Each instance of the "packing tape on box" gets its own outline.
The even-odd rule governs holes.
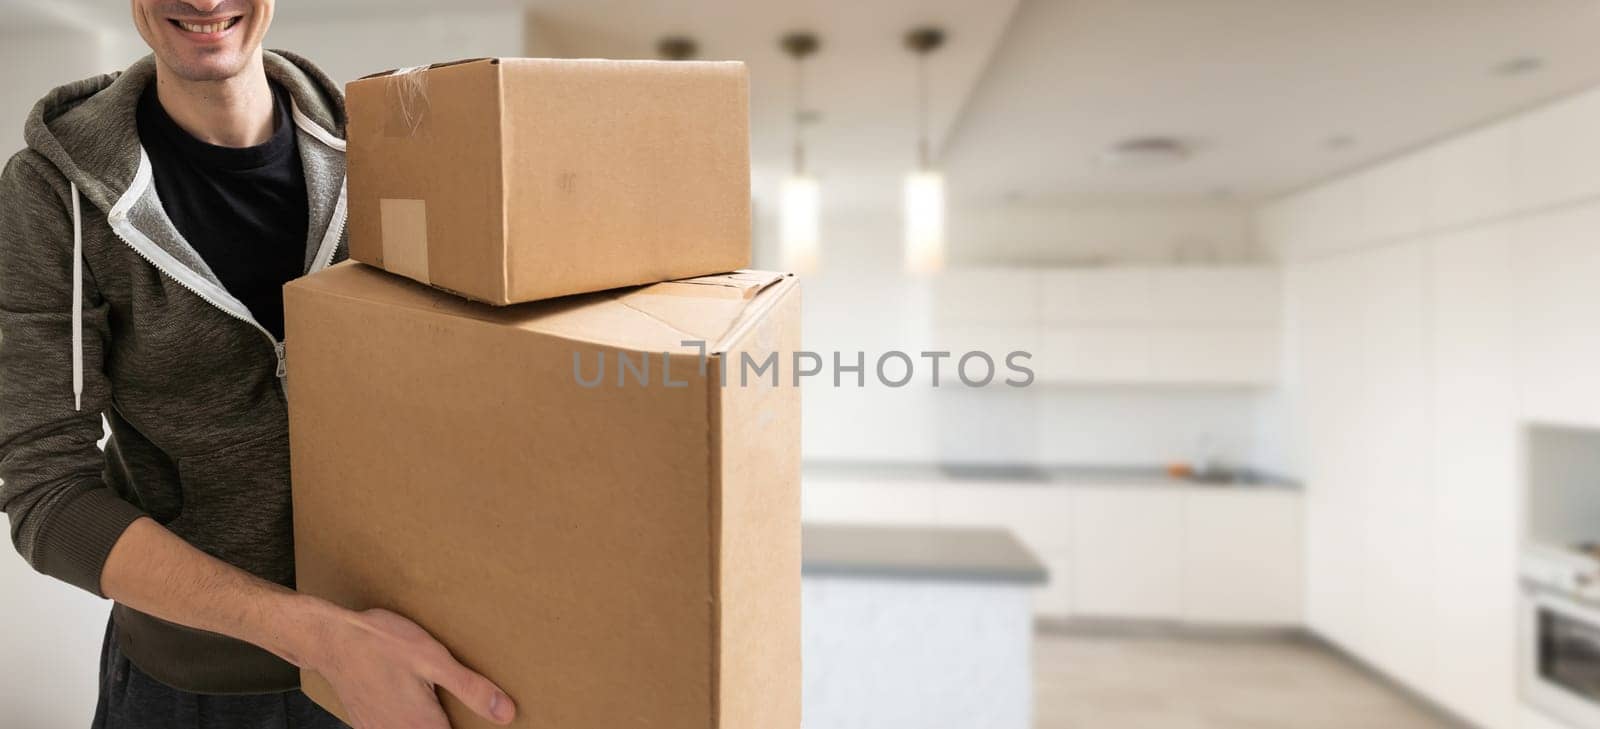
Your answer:
[[[428,109],[427,66],[414,66],[395,70],[391,75],[393,81],[387,86],[396,97],[389,106],[390,112],[387,118],[384,131],[386,136],[397,137],[413,137],[423,128]]]
[[[380,198],[380,223],[383,267],[392,272],[426,283],[431,283],[429,276],[428,243],[426,205],[425,200]]]
[[[429,271],[426,205],[425,200],[382,198],[380,202],[380,221],[384,267],[391,271],[430,284]],[[423,127],[428,111],[427,65],[396,69],[391,75],[392,81],[388,86],[394,96],[385,126],[386,136],[414,137]]]

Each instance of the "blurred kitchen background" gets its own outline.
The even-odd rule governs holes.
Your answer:
[[[851,365],[864,352],[867,386],[832,386],[833,363],[805,385],[806,707],[808,729],[1058,729],[1082,727],[1600,727],[1600,187],[1600,3],[1595,0],[657,0],[328,0],[280,4],[268,45],[302,52],[340,80],[390,68],[479,55],[742,59],[751,70],[755,266],[804,270],[806,347]],[[32,574],[9,550],[0,559],[0,702],[10,727],[83,726],[91,710],[104,604]],[[24,113],[49,86],[122,67],[144,52],[121,0],[0,0],[0,152],[20,148]],[[1031,352],[1032,384],[967,387],[944,360],[941,386],[932,388],[921,351]],[[912,353],[917,375],[903,388],[878,383],[877,358],[892,349]]]

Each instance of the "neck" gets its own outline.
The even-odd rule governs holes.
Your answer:
[[[251,65],[235,76],[225,80],[196,82],[184,79],[158,63],[156,78],[158,99],[166,113],[183,129],[198,140],[214,145],[238,148],[257,146],[266,142],[274,132],[276,119],[274,101],[259,54]]]

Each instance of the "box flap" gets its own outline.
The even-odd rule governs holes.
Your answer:
[[[708,352],[717,353],[727,351],[744,323],[758,318],[765,309],[765,301],[758,305],[757,299],[777,283],[792,278],[792,274],[746,270],[731,273],[677,280],[650,285],[618,294],[616,298],[619,303],[644,313],[678,331],[693,335],[685,338],[704,342]]]
[[[727,273],[683,279],[644,286],[635,293],[645,295],[676,295],[747,300],[790,274],[749,270],[740,270]]]
[[[500,58],[486,57],[476,57],[442,62],[420,66],[401,68],[394,68],[362,76],[355,80],[364,80],[393,75],[398,73],[422,70],[429,70],[451,66],[479,62],[487,62],[491,64],[496,64],[500,62]]]
[[[474,320],[632,351],[698,353],[698,345],[683,345],[683,341],[703,341],[707,352],[723,352],[745,325],[757,318],[796,283],[792,274],[755,271],[743,271],[500,307],[471,301],[351,260],[288,283],[287,288]]]

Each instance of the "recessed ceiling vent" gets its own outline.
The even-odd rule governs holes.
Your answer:
[[[1103,166],[1121,168],[1157,168],[1175,165],[1187,160],[1192,154],[1193,150],[1190,144],[1180,139],[1162,136],[1147,136],[1131,138],[1121,141],[1098,155],[1098,160]]]

